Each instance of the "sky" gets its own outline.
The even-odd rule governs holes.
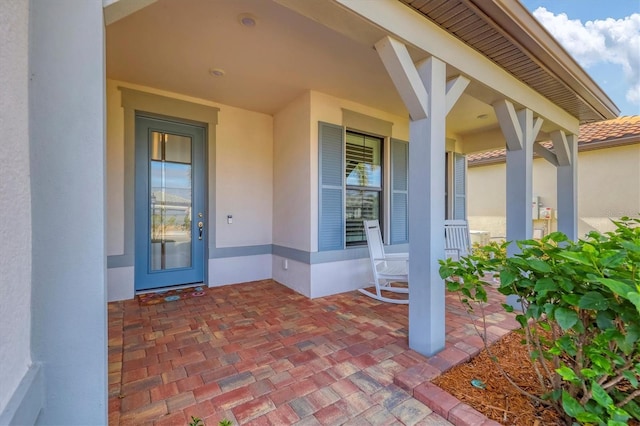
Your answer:
[[[620,110],[620,115],[640,115],[640,0],[521,0],[522,3],[573,57],[614,102]]]

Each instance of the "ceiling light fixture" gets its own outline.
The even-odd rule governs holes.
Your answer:
[[[243,13],[238,16],[238,22],[242,25],[248,28],[252,28],[256,26],[257,24],[257,18],[253,15],[249,13]]]
[[[222,69],[218,68],[214,68],[209,70],[210,75],[214,77],[221,77],[225,75],[225,71]]]

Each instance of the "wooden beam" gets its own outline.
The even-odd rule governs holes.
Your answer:
[[[103,0],[103,10],[105,25],[107,26],[134,13],[143,8],[157,1],[158,0]]]
[[[540,117],[536,117],[534,121],[533,120],[533,125],[530,132],[526,132],[530,135],[531,138],[530,143],[535,143],[535,140],[541,128],[544,121],[544,119]]]
[[[505,99],[501,99],[493,104],[494,110],[498,119],[501,130],[506,140],[507,149],[513,151],[518,150],[522,150],[524,145],[524,141],[521,127],[519,123],[518,117],[513,104]]]
[[[377,27],[382,29],[395,38],[415,47],[457,69],[473,80],[491,89],[502,96],[511,99],[517,104],[525,106],[569,133],[578,133],[579,123],[578,119],[497,65],[493,61],[443,29],[400,1],[389,0],[364,1],[360,0],[333,0],[337,3],[361,16]],[[275,0],[281,3],[294,3],[298,5],[316,4],[321,2],[290,0]],[[357,34],[363,34],[361,29]]]
[[[554,148],[558,161],[558,165],[562,166],[566,166],[571,164],[571,153],[570,149],[565,132],[561,130],[551,132],[550,135]]]
[[[406,47],[404,44],[388,36],[387,36],[375,43],[375,48],[405,105],[408,110],[412,120],[418,120],[428,117],[428,99],[429,95],[410,56]]]
[[[452,108],[459,99],[470,82],[470,80],[463,76],[458,76],[453,79],[447,82],[446,87],[446,114],[448,114]]]
[[[533,152],[537,154],[545,159],[550,163],[557,167],[558,165],[558,160],[555,154],[549,150],[545,147],[538,143],[533,144]]]

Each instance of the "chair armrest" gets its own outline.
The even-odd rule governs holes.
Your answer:
[[[455,260],[460,260],[461,255],[460,257],[461,250],[458,248],[445,248],[445,254],[447,258],[454,258],[455,256]]]
[[[383,256],[385,257],[377,258],[373,258],[374,261],[387,261],[398,262],[403,261],[408,262],[409,260],[408,254],[400,254],[399,252],[399,256],[387,255]]]
[[[407,253],[385,253],[384,259],[388,260],[409,260],[409,254]]]

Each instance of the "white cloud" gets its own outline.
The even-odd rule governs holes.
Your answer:
[[[640,14],[636,13],[622,19],[607,18],[602,20],[587,21],[583,24],[580,20],[572,20],[564,13],[556,15],[548,11],[544,7],[540,7],[532,13],[540,22],[578,62],[582,67],[587,68],[598,63],[607,62],[621,66],[626,80],[630,87],[625,95],[629,102],[640,105]]]

